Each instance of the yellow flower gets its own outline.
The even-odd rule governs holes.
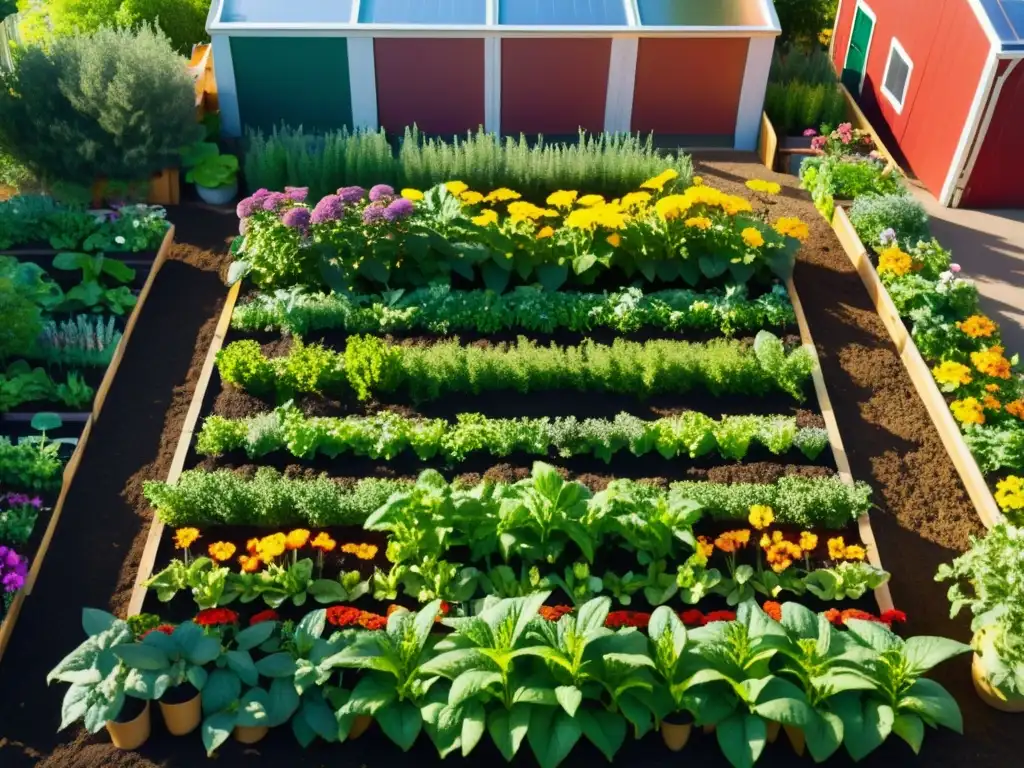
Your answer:
[[[614,249],[620,247],[622,240],[621,236],[617,233],[613,233],[607,237],[606,240]]]
[[[639,191],[630,193],[624,196],[621,201],[622,208],[629,210],[640,209],[647,205],[652,196],[649,192],[643,191]],[[580,203],[583,204],[582,198]]]
[[[257,552],[260,540],[257,538],[250,538],[246,544],[246,549],[249,554],[253,555]]]
[[[491,209],[485,209],[477,216],[472,218],[472,222],[478,226],[484,227],[496,224],[498,220],[498,216],[497,212]]]
[[[714,545],[723,552],[732,553],[748,544],[750,537],[750,530],[735,530],[724,533],[715,539]]]
[[[256,549],[257,556],[264,562],[269,563],[275,558],[281,555],[285,551],[287,543],[287,536],[283,533],[277,533],[265,537],[260,540]]]
[[[776,232],[784,236],[791,237],[803,243],[809,236],[809,228],[801,219],[794,217],[780,217],[773,226]]]
[[[746,182],[746,187],[753,191],[769,195],[778,195],[781,191],[781,186],[777,183],[764,180],[755,179]]]
[[[970,397],[955,401],[950,404],[950,409],[953,415],[962,425],[973,424],[981,425],[985,423],[985,419],[982,404],[975,398]]]
[[[752,227],[748,227],[743,230],[741,234],[744,243],[749,247],[754,248],[758,248],[764,245],[764,239],[760,231]]]
[[[809,553],[816,549],[818,545],[818,536],[808,531],[803,531],[800,535],[799,545],[803,551]]]
[[[992,336],[998,329],[995,323],[990,319],[983,315],[974,315],[969,317],[965,320],[957,323],[957,326],[963,333],[972,338],[987,338]]]
[[[260,558],[243,555],[238,558],[239,563],[243,572],[248,573],[253,573],[259,570],[261,563]]]
[[[311,543],[311,546],[326,553],[334,550],[337,544],[338,543],[325,532],[321,532],[315,537]]]
[[[972,380],[970,369],[965,365],[951,361],[946,361],[932,369],[933,375],[937,382],[950,388],[954,389],[961,385],[969,384]]]
[[[846,545],[843,537],[837,537],[828,540],[827,544],[829,557],[833,559],[841,559],[844,557],[846,549]]]
[[[1004,348],[1000,346],[992,346],[982,351],[971,353],[971,360],[977,370],[985,374],[996,378],[1007,379],[1011,378],[1011,362],[1004,357]]]
[[[714,544],[705,536],[700,536],[698,539],[698,551],[704,558],[710,558],[714,551]]]
[[[1005,411],[1011,415],[1019,419],[1024,420],[1024,400],[1018,399],[1005,404]]]
[[[489,193],[484,199],[487,202],[506,202],[520,199],[521,197],[520,193],[519,193],[507,188],[499,188]]]
[[[201,538],[198,529],[191,527],[177,529],[174,538],[174,543],[176,548],[184,549],[188,549],[197,539]]]
[[[1000,392],[1000,386],[994,382],[989,384],[984,387],[986,391],[994,394]]]
[[[590,208],[594,215],[595,220],[597,224],[605,228],[614,230],[621,229],[625,227],[629,219],[618,203],[608,203]]]
[[[401,197],[414,202],[420,201],[424,198],[424,194],[420,191],[412,188],[406,188],[401,190]]]
[[[508,205],[508,211],[513,222],[517,222],[529,220],[534,221],[537,219],[551,215],[557,216],[557,212],[550,212],[528,202],[521,201],[513,202]]]
[[[894,276],[902,276],[908,274],[912,268],[912,260],[909,254],[905,253],[897,247],[893,246],[882,251],[879,256],[878,271],[880,275],[890,274]]]
[[[209,556],[214,560],[218,562],[223,562],[229,560],[234,554],[236,550],[236,546],[232,543],[228,542],[217,542],[209,545],[208,550]]]
[[[475,205],[483,201],[484,197],[481,193],[474,191],[464,191],[459,197],[461,201],[464,205]]]
[[[784,559],[779,559],[772,563],[772,570],[776,573],[781,573],[788,569],[792,564],[792,560],[787,558],[782,558]]]
[[[352,543],[348,543],[341,546],[341,551],[346,553],[355,555],[358,559],[365,560],[372,560],[376,555],[379,548],[375,545],[362,543],[358,544]]]
[[[457,197],[469,189],[468,185],[461,181],[450,181],[445,183],[445,186],[448,192]]]
[[[1021,477],[1010,475],[997,483],[995,499],[1000,507],[1003,511],[1018,511],[1024,509],[1024,481]]]
[[[288,532],[286,539],[286,548],[289,550],[294,550],[302,548],[308,543],[310,536],[310,531],[303,529],[298,529]]]
[[[702,216],[688,218],[684,223],[686,227],[699,229],[703,231],[709,230],[713,225],[712,219]]]
[[[767,528],[773,523],[775,518],[772,508],[765,505],[752,505],[749,509],[749,514],[748,519],[753,528],[759,530],[763,530]]]
[[[539,240],[553,237],[554,233],[554,229],[550,226],[544,226],[537,234],[535,238]]]
[[[597,217],[593,208],[578,208],[567,215],[564,222],[564,226],[571,229],[584,230],[593,230],[597,225]]]
[[[546,201],[548,204],[560,209],[568,209],[572,207],[578,196],[578,192],[573,190],[560,190],[549,195]]]
[[[580,206],[588,207],[605,203],[605,199],[602,195],[594,194],[589,194],[582,197],[577,201]]]
[[[664,189],[665,185],[679,176],[678,172],[673,169],[668,169],[655,177],[649,179],[639,186],[643,189],[648,189],[660,192]]]
[[[866,551],[865,548],[859,545],[850,545],[845,548],[844,554],[844,558],[848,560],[857,560],[861,561],[865,559],[866,555]]]
[[[704,181],[703,177],[698,175],[692,178],[692,186],[696,187],[700,187],[704,185]]]

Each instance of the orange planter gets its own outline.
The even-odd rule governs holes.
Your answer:
[[[177,205],[180,201],[180,187],[179,170],[175,168],[167,168],[151,177],[145,190],[141,189],[141,185],[130,190],[136,197],[145,198],[147,203],[154,205]],[[92,185],[92,205],[96,208],[104,207],[106,200],[108,181],[104,179],[99,179]]]

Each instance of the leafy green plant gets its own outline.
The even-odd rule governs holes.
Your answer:
[[[84,382],[80,374],[74,371],[68,372],[65,382],[57,382],[42,368],[33,368],[24,360],[18,360],[7,367],[0,375],[0,412],[12,409],[26,403],[54,401],[76,408],[82,408],[91,402],[94,390]]]
[[[824,124],[833,125],[843,122],[846,111],[846,102],[840,86],[836,83],[815,84],[794,81],[786,83],[769,82],[765,98],[765,110],[777,131],[786,136],[797,136],[809,128],[816,128]]]
[[[126,690],[134,697],[146,700],[160,700],[167,691],[188,683],[201,692],[209,676],[205,666],[215,661],[221,653],[221,646],[217,638],[205,634],[201,627],[190,621],[177,625],[169,635],[159,631],[152,631],[136,643],[117,646],[112,650],[130,671],[125,682]]]
[[[8,281],[0,279],[0,315],[4,319],[0,327],[0,362],[6,362],[12,358],[22,356],[30,351],[43,326],[42,315],[38,306],[28,297],[16,291],[13,285]]]
[[[11,290],[44,310],[52,310],[61,304],[64,298],[62,290],[42,267],[32,262],[23,262],[14,257],[0,256],[0,288],[5,294]],[[1,208],[5,203],[0,203]]]
[[[59,452],[62,443],[77,443],[77,438],[47,439],[47,432],[60,427],[62,422],[57,413],[36,413],[31,422],[32,428],[38,431],[39,435],[22,437],[16,445],[6,436],[0,436],[0,484],[8,487],[34,491],[50,491],[60,486],[64,464]]]
[[[239,169],[238,157],[228,154],[221,155],[216,144],[209,142],[198,142],[182,150],[182,164],[187,169],[186,182],[213,189],[229,186],[235,182]]]
[[[176,163],[179,148],[198,138],[201,132],[194,113],[194,82],[164,35],[145,24],[131,30],[101,28],[92,33],[60,36],[44,45],[27,45],[19,51],[19,63],[0,92],[0,112],[6,117],[0,124],[0,145],[41,180],[66,180],[88,185],[100,177],[143,181],[153,173]]]
[[[49,320],[44,324],[38,340],[38,356],[52,364],[72,366],[91,366],[105,369],[109,365],[122,337],[121,331],[116,328],[116,319],[112,316],[106,319],[100,316],[79,315],[70,320],[59,321]]]
[[[849,210],[850,221],[863,243],[873,248],[880,248],[882,233],[888,229],[894,230],[901,243],[914,244],[929,237],[928,217],[922,204],[906,194],[879,194],[858,196]]]
[[[122,315],[136,303],[137,299],[127,286],[108,287],[103,284],[104,275],[117,283],[128,283],[135,278],[135,270],[117,259],[108,258],[100,254],[63,252],[54,256],[53,268],[68,271],[82,271],[82,282],[66,292],[65,309],[96,309],[106,308],[117,315]]]

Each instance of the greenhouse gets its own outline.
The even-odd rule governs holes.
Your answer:
[[[345,126],[396,131],[414,123],[427,134],[450,135],[479,128],[503,134],[575,135],[578,130],[656,132],[661,140],[681,146],[755,148],[772,50],[780,28],[772,0],[423,0],[290,0],[217,0],[211,8],[207,28],[212,37],[224,135],[239,135],[247,128],[270,128],[283,122],[321,130]]]

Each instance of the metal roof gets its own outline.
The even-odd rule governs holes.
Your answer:
[[[213,0],[206,29],[212,34],[339,34],[356,35],[429,33],[433,34],[528,33],[603,34],[626,29],[642,34],[690,36],[709,35],[776,35],[781,31],[772,0]]]
[[[988,17],[1000,42],[1002,51],[1006,53],[1019,53],[1024,52],[1024,0],[980,0],[982,8]]]

